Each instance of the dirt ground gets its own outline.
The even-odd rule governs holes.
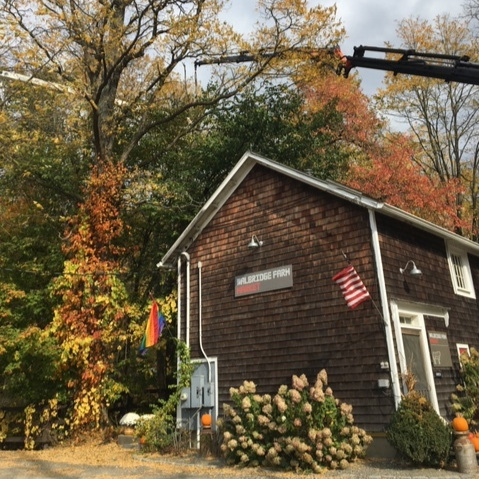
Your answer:
[[[114,442],[105,443],[93,440],[87,443],[64,446],[58,446],[42,450],[34,451],[15,450],[11,451],[4,450],[0,452],[0,479],[43,479],[66,478],[77,479],[81,478],[110,479],[116,478],[141,479],[160,478],[167,479],[210,479],[214,478],[251,479],[275,478],[280,479],[287,479],[299,476],[288,473],[284,473],[273,471],[253,470],[248,471],[225,467],[219,459],[200,457],[196,451],[180,456],[162,456],[158,454],[147,454],[134,449],[126,449]]]
[[[458,474],[457,469],[442,470],[428,469],[417,469],[398,464],[393,461],[371,460],[358,461],[345,471],[325,471],[321,474],[300,474],[289,472],[282,472],[258,468],[239,469],[232,467],[226,467],[223,461],[217,458],[200,456],[199,451],[191,451],[182,456],[151,454],[143,453],[137,449],[126,449],[113,441],[106,443],[100,440],[91,439],[80,444],[59,446],[36,451],[13,450],[15,451],[0,450],[0,479],[158,479],[241,479],[364,479],[379,478],[404,479],[479,479],[479,474]]]

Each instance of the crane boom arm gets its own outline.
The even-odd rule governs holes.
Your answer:
[[[460,56],[429,53],[421,53],[411,50],[363,46],[355,47],[353,56],[342,56],[340,64],[338,66],[337,73],[347,77],[351,69],[355,67],[366,68],[393,72],[395,74],[406,74],[445,80],[447,82],[456,82],[475,85],[479,85],[479,64],[469,62],[469,57],[465,56]],[[400,54],[399,59],[394,60],[377,58],[370,56],[366,56],[366,52],[377,52],[389,54]]]
[[[33,85],[47,88],[52,89],[63,92],[73,92],[73,90],[68,87],[55,82],[48,81],[42,80],[32,76],[17,73],[5,70],[0,70],[0,77],[5,79],[24,82],[33,84]]]
[[[470,62],[468,56],[463,56],[429,53],[421,53],[414,50],[375,47],[371,46],[354,47],[354,54],[350,56],[343,55],[339,48],[305,48],[292,50],[307,55],[315,62],[322,58],[324,63],[325,58],[329,57],[335,65],[337,74],[347,78],[353,68],[366,68],[385,71],[390,71],[395,74],[406,74],[439,79],[449,82],[455,82],[474,85],[479,85],[479,64]],[[213,57],[195,61],[195,67],[203,65],[214,64],[253,62],[263,59],[283,56],[286,52],[273,52],[261,51],[254,54],[246,50],[237,54]],[[400,56],[396,59],[372,57],[369,52],[381,53]]]
[[[330,57],[334,56],[338,59],[337,52],[340,51],[336,48],[295,48],[287,51],[260,51],[256,53],[253,53],[249,51],[244,51],[236,54],[217,56],[195,61],[195,66],[231,63],[256,62],[262,59],[270,59],[284,56],[289,53],[297,53],[306,55],[315,60],[316,60],[325,55]]]

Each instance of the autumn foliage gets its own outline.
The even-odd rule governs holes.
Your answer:
[[[454,179],[445,182],[441,182],[424,174],[420,167],[413,162],[415,152],[413,143],[404,135],[396,134],[384,140],[378,151],[373,153],[369,161],[350,165],[346,183],[353,188],[357,189],[372,197],[409,212],[450,230],[461,230],[465,225],[457,211],[456,200],[461,191],[460,182]]]
[[[333,131],[326,126],[323,131],[333,136],[335,143],[340,143],[342,147],[358,155],[362,152],[367,153],[374,147],[381,125],[376,113],[371,109],[369,99],[361,93],[358,83],[352,78],[344,79],[330,72],[329,74],[319,75],[304,89],[309,110],[317,111],[332,105],[342,117],[341,129]]]
[[[69,235],[63,249],[68,258],[64,266],[64,274],[55,281],[54,293],[63,300],[56,310],[51,331],[59,342],[62,350],[62,369],[67,388],[71,390],[73,403],[71,423],[73,429],[87,426],[100,426],[106,408],[111,401],[123,391],[122,385],[114,382],[111,376],[114,368],[115,355],[126,339],[128,310],[126,291],[120,279],[119,254],[123,251],[116,244],[123,227],[118,211],[125,171],[124,165],[103,160],[93,167],[84,202],[80,205],[78,214],[72,220]]]
[[[385,202],[453,231],[464,232],[467,225],[464,212],[458,206],[458,200],[461,196],[463,188],[459,179],[441,178],[437,175],[426,175],[419,159],[422,152],[411,138],[402,133],[384,134],[384,125],[372,109],[369,99],[361,93],[358,83],[351,79],[346,80],[333,75],[320,75],[305,90],[309,109],[317,111],[331,105],[342,115],[341,129],[327,131],[335,146],[349,153],[350,160],[347,170],[338,176],[341,182],[374,198]],[[327,124],[322,130],[329,129]]]

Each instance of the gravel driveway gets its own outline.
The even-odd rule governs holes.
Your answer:
[[[118,478],[139,479],[220,479],[226,478],[237,479],[370,479],[479,479],[479,474],[461,474],[456,469],[444,470],[411,468],[392,460],[365,460],[352,465],[350,469],[343,471],[326,471],[322,474],[299,474],[260,469],[241,469],[226,467],[222,461],[215,459],[206,459],[196,455],[180,458],[173,457],[167,458],[155,456],[151,457],[142,454],[125,451],[111,457],[103,454],[100,447],[96,450],[71,448],[71,459],[68,455],[69,449],[57,453],[53,450],[46,454],[42,454],[43,451],[0,451],[0,479],[114,479]]]

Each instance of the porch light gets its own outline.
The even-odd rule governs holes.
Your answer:
[[[263,245],[263,241],[259,240],[255,234],[253,234],[251,240],[248,244],[248,248],[257,248],[262,246]]]
[[[416,267],[416,266],[414,262],[415,261],[409,260],[404,268],[401,268],[399,269],[401,274],[404,274],[406,271],[409,265],[412,265],[411,270],[410,268],[409,274],[412,276],[418,277],[422,275],[422,271]]]

